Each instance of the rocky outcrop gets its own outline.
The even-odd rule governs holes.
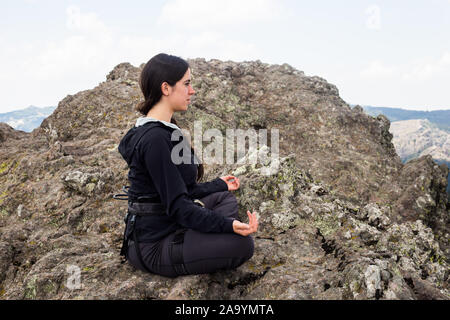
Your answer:
[[[179,299],[448,299],[448,201],[445,189],[446,166],[438,166],[425,156],[403,166],[393,146],[387,118],[366,116],[360,107],[351,108],[339,97],[337,88],[318,77],[309,77],[287,65],[268,65],[259,61],[238,63],[227,61],[196,59],[190,61],[196,94],[188,111],[176,117],[179,125],[192,131],[193,122],[201,119],[203,129],[216,128],[225,134],[227,128],[279,129],[280,158],[255,165],[246,160],[266,151],[266,147],[252,150],[236,164],[206,166],[206,180],[231,172],[240,177],[241,187],[236,193],[242,215],[249,208],[258,212],[261,227],[255,237],[255,253],[252,259],[235,270],[170,279],[137,271],[119,257],[126,203],[115,201],[111,196],[127,184],[127,167],[117,150],[118,142],[139,115],[132,108],[141,99],[137,82],[140,69],[126,63],[118,65],[98,87],[62,99],[54,113],[43,122],[40,128],[20,139],[4,139],[0,154],[0,298],[5,299]]]
[[[17,140],[23,138],[26,134],[22,131],[14,130],[14,128],[13,128],[7,124],[2,122],[0,122],[0,144],[4,142],[9,139],[10,140]]]
[[[447,178],[449,171],[448,167],[444,164],[439,165],[433,161],[430,154],[410,161],[405,164],[397,178],[396,183],[387,183],[383,185],[379,194],[383,194],[383,199],[388,199],[387,201],[392,207],[396,221],[402,222],[420,220],[433,229],[436,239],[440,242],[441,248],[445,253],[447,260],[450,256],[450,248],[449,235],[450,217],[449,213],[450,205],[446,191],[447,183]]]

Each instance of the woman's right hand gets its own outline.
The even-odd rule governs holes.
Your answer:
[[[253,233],[257,231],[258,225],[258,221],[256,216],[256,212],[250,213],[250,211],[246,211],[249,218],[249,223],[243,223],[237,220],[233,220],[233,230],[234,232],[243,236],[246,236]]]

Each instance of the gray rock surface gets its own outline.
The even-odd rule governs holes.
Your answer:
[[[367,116],[360,108],[351,109],[339,96],[337,88],[322,78],[306,76],[288,65],[270,65],[257,61],[242,62],[196,59],[191,61],[193,85],[197,92],[188,111],[176,117],[180,126],[191,131],[193,122],[202,119],[203,129],[218,128],[224,135],[227,128],[280,129],[280,160],[274,164],[270,159],[264,165],[242,162],[229,165],[206,165],[206,181],[224,174],[235,174],[241,179],[241,187],[236,193],[242,219],[249,208],[258,212],[261,227],[255,237],[255,253],[253,258],[235,270],[171,279],[135,270],[119,257],[126,203],[115,201],[111,196],[127,184],[127,167],[117,150],[118,142],[139,115],[132,109],[141,99],[137,82],[140,70],[127,63],[119,64],[98,87],[68,96],[60,102],[55,112],[30,134],[21,133],[0,125],[0,299],[449,299],[448,275],[449,239],[449,204],[445,190],[448,168],[444,165],[439,166],[427,155],[403,165],[393,146],[387,118]],[[265,148],[247,153],[247,160]]]

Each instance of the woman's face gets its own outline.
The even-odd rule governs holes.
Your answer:
[[[191,79],[190,68],[188,68],[183,78],[176,83],[175,86],[171,87],[172,91],[169,98],[173,107],[174,111],[182,111],[187,110],[191,97],[195,92],[191,84]]]

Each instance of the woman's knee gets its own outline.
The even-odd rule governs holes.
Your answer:
[[[253,239],[250,235],[248,236],[242,236],[238,235],[238,239],[234,244],[234,248],[232,249],[235,255],[246,261],[250,259],[253,256],[254,252],[254,243]]]
[[[237,199],[236,197],[232,192],[228,191],[224,191],[225,195],[225,199],[228,199],[226,200],[236,202],[237,205]]]
[[[232,207],[235,212],[238,208],[238,202],[236,197],[232,192],[228,191],[224,191],[224,196],[221,202],[221,203],[226,205]]]
[[[249,236],[243,237],[246,239],[245,244],[246,261],[247,260],[248,260],[253,256],[254,252],[254,242],[253,237]]]
[[[237,200],[235,196],[232,192],[228,191],[221,191],[216,193],[215,192],[217,204],[218,203],[228,203],[235,202],[237,205]]]

